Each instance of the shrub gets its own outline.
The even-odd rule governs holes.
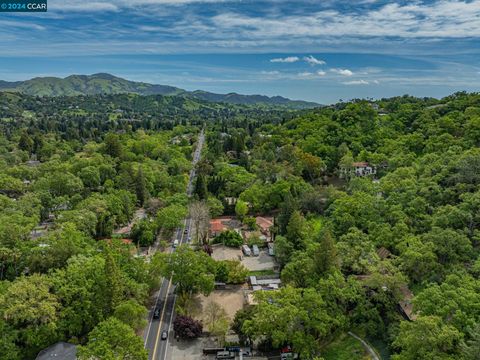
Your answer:
[[[243,245],[243,240],[242,236],[235,231],[231,230],[228,230],[223,232],[214,239],[214,243],[222,243],[227,246],[230,247],[238,247],[242,245]]]
[[[183,339],[193,339],[198,338],[202,334],[203,328],[202,323],[188,316],[177,315],[175,319],[173,324],[175,335]]]

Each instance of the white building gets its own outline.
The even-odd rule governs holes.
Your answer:
[[[357,176],[364,176],[375,175],[377,171],[376,166],[371,165],[367,162],[355,162],[353,163],[352,164],[352,169],[351,171]]]

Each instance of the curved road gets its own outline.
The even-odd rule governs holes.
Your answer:
[[[144,344],[149,353],[149,359],[154,360],[166,360],[168,356],[169,345],[173,337],[172,323],[174,315],[174,309],[176,297],[174,293],[174,286],[170,279],[163,279],[159,290],[155,295],[155,305],[150,309],[148,326],[144,334]],[[192,166],[189,176],[189,181],[187,187],[187,195],[190,197],[193,191],[193,185],[196,175],[195,167],[201,157],[201,153],[205,138],[203,128],[199,135],[196,149],[193,155]],[[177,229],[174,238],[178,240],[179,244],[188,243],[191,233],[191,220],[187,217],[183,223],[183,227]],[[160,319],[153,319],[153,313],[156,308],[160,309]],[[161,340],[161,334],[165,330],[168,334],[167,340]],[[170,253],[176,250],[172,247]]]

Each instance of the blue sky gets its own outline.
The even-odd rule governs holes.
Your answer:
[[[48,13],[0,13],[0,80],[22,80],[37,76],[61,76],[107,72],[133,80],[172,85],[190,90],[201,89],[215,92],[276,95],[327,103],[354,98],[395,96],[405,94],[441,97],[460,90],[479,91],[480,76],[480,0],[402,1],[362,0],[353,1],[313,0],[242,0],[48,0]]]

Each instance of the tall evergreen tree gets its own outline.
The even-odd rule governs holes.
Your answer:
[[[23,131],[20,137],[19,144],[18,142],[18,147],[22,150],[23,150],[29,153],[29,154],[32,153],[33,150],[34,142],[33,140],[26,131]]]
[[[104,144],[105,142],[105,152],[109,155],[115,158],[119,158],[122,154],[122,145],[121,143],[118,135],[111,133],[110,133],[105,136]]]
[[[199,200],[206,200],[208,197],[208,193],[206,180],[204,175],[200,175],[196,177],[195,188],[194,192],[197,195]]]
[[[323,275],[338,266],[338,260],[336,248],[331,232],[329,230],[325,230],[320,234],[319,245],[315,252],[315,268],[318,275]]]
[[[123,299],[123,284],[121,272],[112,253],[112,250],[106,247],[105,263],[106,289],[106,314],[108,315],[112,314],[114,309],[120,304]]]
[[[306,248],[304,243],[307,236],[305,219],[299,211],[295,210],[292,214],[288,223],[287,227],[286,236],[289,241],[293,244],[295,249]]]
[[[137,200],[140,206],[143,206],[148,196],[148,192],[146,186],[146,180],[143,171],[142,167],[140,166],[137,173],[135,187],[137,198]]]

